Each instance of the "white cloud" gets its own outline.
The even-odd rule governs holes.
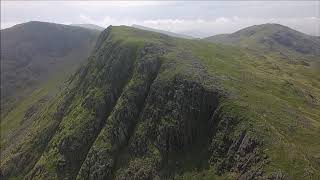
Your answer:
[[[94,19],[88,16],[84,15],[80,15],[80,23],[89,24],[94,24],[98,25],[102,27],[108,27],[110,25],[115,25],[113,26],[122,25],[126,25],[130,26],[130,25],[139,23],[140,22],[136,20],[131,18],[114,18],[110,16],[106,16],[101,19]]]
[[[319,26],[320,28],[320,18],[315,17],[297,18],[256,18],[226,17],[220,17],[213,19],[191,19],[187,20],[181,19],[169,19],[149,20],[143,21],[139,24],[146,26],[179,33],[183,33],[191,35],[198,37],[203,37],[218,34],[227,33],[231,33],[240,29],[246,27],[259,24],[270,23],[275,23],[282,24],[303,32],[313,35],[320,35]]]
[[[254,25],[268,23],[275,23],[282,24],[303,32],[313,35],[320,35],[319,26],[320,28],[320,18],[316,17],[294,18],[246,18],[234,16],[235,17],[221,17],[209,19],[203,19],[199,18],[195,19],[151,19],[141,20],[130,18],[114,18],[110,16],[105,16],[104,18],[96,20],[88,16],[84,15],[80,15],[81,23],[85,23],[96,24],[103,27],[106,27],[110,25],[126,25],[130,26],[133,24],[137,24],[149,27],[178,33],[182,33],[190,35],[197,37],[204,37],[214,35],[216,34],[231,33],[243,28]]]
[[[110,25],[127,25],[138,24],[154,28],[192,35],[197,37],[201,37],[224,33],[230,33],[245,27],[258,24],[271,23],[279,23],[309,34],[320,35],[319,10],[319,1],[315,2],[303,2],[283,1],[279,2],[271,1],[264,2],[260,1],[249,1],[244,2],[240,1],[227,2],[213,1],[185,1],[187,2],[178,1],[82,1],[1,1],[1,28],[6,28],[15,24],[33,20],[60,23],[90,23],[106,27]]]

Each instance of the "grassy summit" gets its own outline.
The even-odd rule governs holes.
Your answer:
[[[7,177],[25,177],[39,179],[75,178],[80,179],[123,179],[134,178],[139,179],[166,178],[187,179],[282,178],[295,179],[320,177],[319,170],[320,130],[320,82],[313,58],[319,56],[311,52],[303,53],[288,51],[292,55],[309,60],[309,65],[284,60],[285,56],[278,56],[258,48],[254,49],[218,44],[201,40],[190,40],[170,37],[166,35],[123,26],[112,27],[105,30],[98,39],[95,50],[88,60],[69,80],[64,90],[44,110],[35,117],[34,124],[29,130],[28,135],[9,153],[1,163],[2,176]],[[269,27],[256,30],[258,35],[262,31],[269,31]],[[16,159],[27,159],[23,162],[17,164]]]

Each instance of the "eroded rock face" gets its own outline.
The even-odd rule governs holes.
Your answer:
[[[155,146],[164,154],[174,151],[178,152],[187,150],[191,146],[200,138],[204,138],[207,136],[209,129],[209,120],[211,115],[214,111],[218,104],[218,94],[213,90],[206,89],[196,82],[186,80],[180,77],[176,77],[170,84],[163,84],[160,82],[155,83],[151,90],[148,98],[147,105],[143,115],[142,120],[145,121],[148,127],[148,134],[150,138],[154,140]]]
[[[132,133],[150,87],[159,70],[161,63],[158,56],[162,51],[158,51],[156,47],[146,46],[138,56],[138,60],[136,63],[134,72],[129,82],[117,102],[117,104],[108,118],[107,123],[100,133],[97,139],[93,145],[81,168],[77,178],[80,179],[102,179],[111,178],[117,155],[121,148],[126,145]]]
[[[77,89],[81,89],[80,94],[76,94],[76,98],[79,98],[78,102],[74,101],[74,106],[61,122],[60,127],[51,141],[49,145],[49,150],[43,154],[41,158],[46,158],[50,157],[54,159],[59,159],[58,163],[54,163],[56,174],[59,179],[69,178],[74,179],[92,144],[98,135],[105,123],[105,120],[112,111],[125,86],[131,77],[135,60],[135,51],[126,47],[120,47],[111,44],[99,50],[102,51],[109,50],[109,56],[107,59],[99,58],[97,60],[89,62],[91,67],[87,72],[80,84],[75,85]],[[45,164],[39,163],[34,167],[48,166],[49,162],[43,163]],[[97,71],[97,67],[99,69],[102,67],[101,71]],[[41,173],[38,178],[42,178]],[[72,123],[69,121],[75,121]],[[38,174],[36,172],[31,173]]]
[[[169,78],[158,72],[166,69],[169,64],[162,64],[160,69],[160,57],[166,50],[161,47],[153,45],[147,45],[141,51],[138,57],[132,77],[123,91],[112,112],[106,121],[106,125],[101,131],[95,142],[92,146],[77,176],[78,179],[108,179],[119,173],[119,179],[126,177],[134,169],[139,167],[117,168],[124,165],[120,163],[123,149],[133,158],[137,156],[137,159],[128,163],[133,165],[138,161],[142,168],[150,169],[151,174],[145,172],[148,176],[158,176],[156,170],[161,170],[161,164],[166,164],[169,154],[180,152],[187,152],[193,146],[200,141],[207,146],[209,140],[210,122],[210,118],[217,107],[219,103],[219,95],[217,89],[206,87],[196,80],[187,79],[182,75],[175,75]],[[159,156],[151,156],[148,161],[138,158],[141,157],[148,157],[151,151],[159,153]],[[153,161],[152,168],[149,163],[143,163]]]
[[[234,172],[238,174],[238,179],[256,179],[258,178],[263,179],[263,172],[262,167],[269,162],[267,156],[261,151],[262,143],[250,133],[245,130],[240,130],[240,133],[234,134],[235,129],[240,122],[237,118],[225,114],[218,109],[212,117],[214,124],[213,130],[214,134],[211,141],[210,146],[210,155],[211,153],[210,161],[211,165],[215,167],[218,174],[223,174],[227,172]]]
[[[260,149],[261,143],[244,129],[236,129],[239,118],[223,114],[221,101],[226,95],[207,75],[206,70],[198,59],[192,57],[190,52],[179,53],[173,61],[165,55],[171,50],[158,43],[146,43],[140,47],[125,46],[119,42],[112,42],[109,30],[106,30],[98,41],[94,56],[90,59],[88,64],[80,69],[70,80],[72,85],[63,99],[62,103],[58,104],[53,116],[57,120],[53,127],[47,127],[52,133],[52,137],[44,137],[45,144],[32,159],[32,164],[26,172],[28,179],[173,179],[177,173],[182,173],[188,170],[185,164],[190,164],[191,168],[203,169],[213,165],[219,174],[234,172],[238,174],[240,179],[254,179],[263,175],[261,168],[266,161],[261,155]],[[14,172],[24,168],[24,164],[16,168]],[[235,133],[236,130],[242,133]]]

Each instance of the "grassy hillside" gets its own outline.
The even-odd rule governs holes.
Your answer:
[[[20,24],[8,29],[1,30],[1,109],[0,136],[1,158],[3,158],[13,146],[20,142],[21,137],[24,137],[28,129],[32,125],[35,114],[42,111],[47,104],[56,94],[61,89],[66,78],[72,74],[86,60],[94,46],[97,37],[99,32],[85,29],[57,24],[41,22],[27,22],[29,23]]]
[[[83,28],[50,23],[32,21],[27,23],[19,24],[10,28],[1,30],[1,109],[2,113],[0,117],[4,117],[17,102],[37,88],[56,76],[63,73],[73,67],[78,65],[89,56],[98,35],[100,31],[84,29]]]
[[[95,50],[89,58],[88,63],[83,66],[66,82],[65,87],[45,108],[34,116],[34,122],[27,133],[1,161],[1,175],[5,178],[58,179],[66,178],[73,179],[220,179],[252,179],[256,178],[273,179],[316,179],[320,177],[320,141],[320,81],[317,68],[287,61],[283,61],[280,57],[248,49],[216,44],[199,40],[186,40],[124,26],[110,27],[99,36]],[[299,57],[309,58],[310,56],[299,52]]]

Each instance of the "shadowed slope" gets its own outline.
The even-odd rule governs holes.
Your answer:
[[[87,58],[91,51],[99,32],[94,30],[90,30],[78,27],[42,22],[33,21],[16,25],[10,28],[1,30],[1,102],[2,116],[8,112],[12,106],[27,94],[33,91],[33,90],[59,74],[62,74],[76,66],[82,62]]]

